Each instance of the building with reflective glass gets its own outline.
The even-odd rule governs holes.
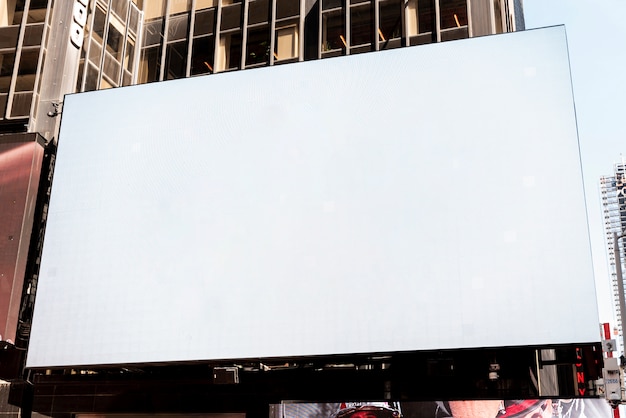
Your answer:
[[[357,54],[524,30],[522,0],[0,0],[0,227],[0,379],[14,380],[9,395],[8,384],[0,385],[0,406],[7,416],[17,416],[21,410],[47,410],[51,401],[60,417],[82,410],[106,410],[108,383],[104,383],[91,407],[62,404],[67,396],[97,387],[99,378],[114,382],[133,370],[117,370],[107,377],[90,375],[86,370],[65,370],[48,379],[32,406],[32,381],[22,369],[29,336],[56,149],[64,95],[73,93]],[[141,397],[144,390],[138,382],[147,378],[151,400],[156,402],[170,388],[159,384],[174,377],[178,384],[177,400],[170,396],[158,412],[166,412],[179,400],[189,403],[189,411],[201,410],[199,399],[210,395],[219,398],[226,411],[246,396],[252,411],[255,407],[255,369],[235,392],[220,385],[208,392],[188,382],[210,371],[187,365],[175,368],[138,370],[141,376],[124,387],[127,398],[118,399],[117,413],[132,404],[128,399]],[[444,382],[450,361],[471,363],[471,354],[459,352],[456,359],[449,356],[398,359],[410,370],[441,371]],[[310,390],[316,379],[311,370],[279,370],[271,383],[287,391],[294,379],[308,382],[301,390]],[[355,397],[369,397],[368,383],[380,384],[378,376],[364,378],[350,375]],[[216,371],[213,380],[230,382],[229,369]],[[511,351],[502,361],[513,363],[526,352]],[[373,363],[383,371],[387,360],[380,358]],[[330,393],[318,388],[320,401]],[[436,396],[425,386],[423,396]],[[58,391],[64,396],[55,397],[45,391]],[[556,353],[554,358],[567,357],[570,353]],[[81,377],[91,382],[86,387]]]

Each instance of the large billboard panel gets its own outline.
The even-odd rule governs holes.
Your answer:
[[[582,343],[600,341],[574,110],[564,29],[557,27],[539,30],[74,95],[66,97],[28,361],[29,367],[42,367],[303,356],[459,348]]]

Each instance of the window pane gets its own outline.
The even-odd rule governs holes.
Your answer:
[[[249,25],[268,22],[269,20],[269,0],[254,0],[256,1],[251,1],[249,5],[248,22]]]
[[[146,48],[142,50],[139,74],[139,83],[146,83],[160,80],[159,79],[161,48],[159,45],[154,47]]]
[[[27,21],[27,23],[41,23],[45,22],[45,18],[47,7],[48,0],[31,0],[30,3]]]
[[[168,43],[166,52],[165,69],[166,73],[164,78],[167,80],[182,78],[186,76],[187,50],[187,41],[182,41],[184,42]]]
[[[41,44],[43,33],[44,23],[40,24],[30,25],[26,26],[24,36],[23,46],[37,46]]]
[[[353,46],[372,43],[373,37],[373,30],[374,26],[373,21],[373,16],[371,8],[369,4],[364,6],[352,7],[350,9],[350,20],[351,30],[350,34],[351,36],[350,40],[351,46]]]
[[[163,32],[163,25],[164,19],[160,18],[146,23],[144,27],[144,46],[148,46],[157,45],[162,42]]]
[[[173,41],[185,39],[187,38],[189,26],[189,13],[185,13],[170,17],[168,32],[168,42]]]
[[[434,9],[434,0],[419,0],[417,13],[418,13],[419,33],[423,33],[432,32],[433,30],[435,18]]]
[[[15,91],[30,91],[34,90],[35,77],[38,63],[40,49],[37,49],[32,51],[23,51],[21,55],[18,72],[18,76],[16,82]]]
[[[31,105],[33,96],[32,91],[28,93],[24,93],[14,94],[13,99],[11,111],[11,117],[29,117]]]
[[[241,46],[242,36],[240,32],[222,35],[220,42],[220,56],[223,70],[239,69],[241,60]]]
[[[402,35],[402,4],[400,0],[388,0],[390,1],[381,2],[379,12],[379,40],[382,42],[392,39],[400,38]]]
[[[9,51],[7,52],[0,52],[0,93],[8,93],[9,89],[14,65],[15,57],[15,51]]]
[[[298,26],[295,24],[290,26],[280,28],[276,28],[275,51],[275,60],[284,60],[298,57]]]
[[[101,44],[104,38],[105,24],[106,16],[104,11],[98,7],[95,9],[95,13],[93,25],[93,29],[94,39],[98,40]]]
[[[196,0],[196,10],[200,10],[210,8],[217,7],[217,1],[219,0]]]
[[[129,39],[126,44],[125,56],[124,61],[124,69],[131,70],[134,64],[135,45],[133,41]]]
[[[215,26],[215,15],[216,17],[215,9],[206,9],[196,13],[194,25],[194,36],[214,34]]]
[[[222,13],[221,30],[226,30],[239,28],[241,24],[241,4],[237,4],[222,8]]]
[[[0,27],[0,49],[9,48],[16,48],[19,30],[19,26],[10,26],[8,27]]]
[[[270,41],[270,30],[269,26],[263,26],[265,27],[252,29],[248,31],[246,54],[246,65],[251,65],[264,63],[269,65]]]
[[[322,0],[322,10],[326,10],[343,6],[343,0]]]
[[[198,38],[193,40],[191,73],[192,75],[201,74],[214,73],[214,58],[215,40],[213,36],[208,37]]]
[[[90,65],[87,66],[87,71],[85,85],[85,90],[83,91],[92,91],[97,89],[98,75],[98,70],[94,67]]]
[[[344,32],[344,17],[342,11],[337,11],[324,13],[322,19],[322,51],[327,51],[337,49],[342,49],[346,47]]]
[[[128,8],[128,2],[125,0],[113,0],[112,3],[112,11],[118,16],[120,20],[125,21],[126,21],[127,12]]]
[[[291,17],[298,16],[300,12],[299,8],[300,6],[300,2],[295,0],[277,0],[276,7],[276,18],[281,19]]]
[[[124,39],[123,34],[118,31],[114,26],[110,24],[107,39],[106,51],[110,53],[115,59],[120,60],[122,52]]]
[[[467,25],[467,9],[466,0],[440,0],[440,25],[441,29],[451,28],[465,26]]]

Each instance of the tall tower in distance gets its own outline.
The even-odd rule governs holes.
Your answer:
[[[622,156],[622,161],[614,165],[613,175],[601,177],[600,182],[605,231],[611,275],[613,298],[617,329],[620,336],[618,345],[620,354],[624,354],[624,326],[623,322],[626,315],[626,296],[624,292],[624,272],[626,268],[626,246],[624,240],[626,236],[626,162]]]

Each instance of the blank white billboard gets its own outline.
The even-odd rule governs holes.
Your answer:
[[[66,97],[27,367],[42,367],[277,357],[460,348],[599,342],[598,319],[573,102],[564,28],[546,29],[74,95]]]

